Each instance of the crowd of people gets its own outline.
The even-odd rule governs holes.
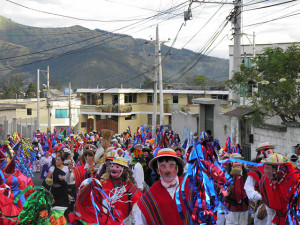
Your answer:
[[[195,133],[182,142],[177,134],[172,131],[165,131],[161,128],[153,135],[148,127],[142,126],[133,135],[129,128],[121,134],[114,134],[109,129],[76,135],[70,131],[63,134],[47,134],[37,131],[31,141],[26,140],[15,132],[12,137],[9,133],[1,146],[0,155],[1,166],[0,175],[0,224],[6,225],[15,224],[85,224],[123,224],[128,225],[175,224],[212,224],[225,225],[238,224],[299,224],[299,192],[300,144],[294,146],[294,150],[285,157],[269,142],[258,144],[256,158],[250,162],[244,160],[242,149],[238,144],[232,147],[230,137],[226,140],[223,148],[218,140],[214,138],[209,130],[199,134]],[[38,175],[41,180],[43,188],[35,188],[31,178]]]

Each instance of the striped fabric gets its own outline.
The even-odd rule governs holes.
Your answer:
[[[152,194],[148,189],[141,198],[140,200],[141,200],[147,211],[151,219],[153,225],[165,225],[165,223],[162,217],[162,215],[157,204],[157,203],[154,198]]]
[[[172,156],[177,157],[177,156],[174,150],[172,149],[164,148],[166,149],[162,149],[158,151],[157,156],[157,157],[166,156]]]

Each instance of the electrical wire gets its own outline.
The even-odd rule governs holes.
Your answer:
[[[92,40],[96,38],[100,37],[107,34],[100,34],[102,35],[97,35],[93,37],[87,38],[86,39],[74,42],[64,45],[51,48],[38,51],[29,53],[27,54],[20,55],[12,57],[8,57],[0,58],[0,60],[14,59],[15,58],[22,57],[30,55],[43,53],[43,52],[55,50],[61,48],[66,47],[77,44],[87,41]],[[127,27],[130,27],[136,25],[141,22],[143,22],[144,21],[141,21],[134,23],[118,29],[112,32],[116,32]],[[159,13],[153,17],[149,17],[149,19],[156,17],[158,14],[160,15],[162,15],[167,12],[166,11],[170,11],[170,9],[169,9],[164,12],[163,13]],[[176,8],[183,4],[180,4],[173,8]]]
[[[277,6],[293,2],[298,1],[299,0],[290,0],[288,1],[279,3],[265,6],[255,8],[247,9],[243,10],[243,12],[256,10],[268,8]]]

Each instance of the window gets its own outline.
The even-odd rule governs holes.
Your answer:
[[[56,109],[55,114],[55,118],[68,118],[68,110],[66,109]]]
[[[174,104],[178,103],[178,94],[173,94],[173,103],[176,103]]]
[[[136,103],[137,101],[137,93],[129,93],[125,94],[125,103]]]
[[[32,109],[31,108],[27,108],[27,115],[32,115]]]
[[[87,127],[87,123],[85,122],[81,122],[81,127],[83,128]]]
[[[152,114],[148,114],[147,117],[148,125],[152,125]],[[159,125],[160,121],[160,119],[159,115],[157,115],[156,120],[156,125]]]
[[[153,94],[151,93],[147,93],[147,103],[153,103]]]

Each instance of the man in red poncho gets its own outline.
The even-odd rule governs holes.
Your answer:
[[[175,200],[175,196],[176,188],[182,183],[183,179],[182,177],[178,177],[182,174],[185,164],[183,160],[177,156],[173,149],[167,148],[163,148],[158,151],[156,157],[152,159],[149,163],[149,167],[156,172],[160,176],[160,180],[153,185],[146,191],[138,202],[139,211],[137,212],[136,221],[135,225],[149,225],[153,224],[178,225],[189,224],[190,217],[185,209],[184,204],[181,204],[183,208],[183,214],[185,217],[185,221],[182,220],[177,208]],[[186,183],[185,190],[187,187],[188,181]],[[189,199],[187,195],[185,199]],[[182,198],[180,191],[180,198]],[[189,193],[186,190],[185,193]]]
[[[266,160],[264,168],[264,174],[259,182],[259,190],[261,194],[262,199],[267,206],[272,209],[276,211],[276,212],[272,219],[272,223],[282,225],[286,225],[287,207],[291,198],[294,194],[296,190],[297,185],[294,185],[300,182],[300,177],[297,168],[291,163],[286,161],[286,159],[282,155],[274,154],[269,156]]]
[[[258,191],[258,185],[259,181],[264,173],[264,165],[260,164],[262,165],[256,167],[254,166],[250,169],[244,188],[249,199],[251,201],[259,203],[262,200],[261,195]],[[256,151],[257,152],[256,161],[259,162],[263,159],[266,159],[269,155],[274,154],[274,148],[276,147],[269,142],[263,142],[258,145]],[[270,223],[273,214],[275,214],[273,210],[267,207],[266,208],[266,209],[268,216],[266,214],[265,218],[257,218],[257,217],[259,210],[257,210],[254,214],[254,225],[265,225],[267,222],[269,217],[269,221]],[[261,203],[258,208],[258,209],[265,206]]]

